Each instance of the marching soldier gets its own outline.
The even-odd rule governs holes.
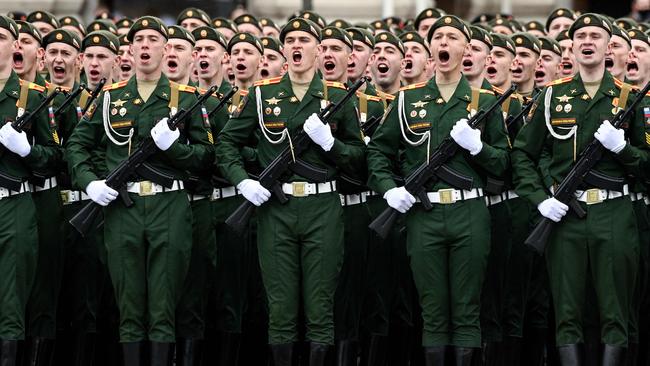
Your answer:
[[[165,56],[163,71],[166,77],[171,81],[184,85],[190,85],[190,75],[192,71],[193,59],[193,49],[195,41],[191,33],[187,29],[173,25],[168,28],[168,49]]]
[[[561,72],[561,76],[564,77],[574,76],[578,71],[575,56],[573,53],[573,42],[570,36],[568,31],[562,31],[555,39],[559,42],[562,53]]]
[[[43,59],[44,51],[42,47],[42,38],[40,34],[32,24],[22,21],[16,21],[19,29],[18,49],[15,56],[13,65],[14,71],[18,74],[21,79],[43,86],[45,85],[45,81],[39,73],[38,66],[39,60]]]
[[[432,74],[433,64],[430,52],[425,40],[416,32],[406,32],[399,36],[404,46],[405,54],[402,62],[401,79],[408,85],[414,84],[428,80],[428,76]]]
[[[536,69],[535,70],[535,87],[540,90],[548,83],[559,78],[561,71],[561,59],[562,55],[559,43],[555,40],[545,36],[541,36],[537,38],[541,44],[541,50]]]
[[[269,306],[269,340],[276,366],[291,365],[294,343],[298,341],[297,323],[299,304],[304,306],[307,328],[306,339],[311,342],[309,364],[315,366],[324,364],[327,353],[334,340],[333,298],[343,254],[343,215],[335,180],[338,169],[353,173],[363,158],[363,146],[357,122],[349,117],[355,113],[351,104],[347,104],[325,126],[315,114],[329,102],[336,102],[345,91],[321,80],[317,72],[316,58],[321,37],[319,27],[309,20],[295,18],[284,27],[280,36],[289,64],[288,72],[281,78],[263,80],[256,83],[250,94],[242,100],[235,113],[222,132],[217,145],[217,162],[222,172],[242,193],[245,198],[257,206],[259,258]],[[299,159],[327,171],[326,182],[313,182],[310,178],[288,173],[282,179],[282,188],[289,201],[284,206],[275,199],[270,199],[271,193],[257,181],[249,178],[242,164],[240,150],[259,127],[262,135],[257,146],[257,160],[263,168],[286,146],[299,130],[303,129],[314,143]]]
[[[210,18],[206,12],[200,9],[194,7],[190,7],[180,12],[176,20],[176,24],[185,29],[189,32],[192,33],[194,29],[204,26],[210,26],[211,22]]]
[[[135,72],[133,65],[133,57],[129,54],[130,43],[127,35],[122,35],[119,39],[120,42],[118,56],[119,54],[119,64],[115,67],[119,70],[114,71],[114,76],[117,81],[122,81],[127,80],[131,78]]]
[[[631,49],[631,40],[626,31],[620,28],[616,25],[612,25],[612,34],[605,60],[605,64],[607,69],[616,79],[623,80],[625,79],[627,65],[628,55]]]
[[[75,129],[68,143],[66,154],[74,185],[82,187],[93,201],[104,206],[104,238],[108,256],[108,267],[114,286],[120,314],[120,337],[123,347],[125,366],[141,365],[150,361],[144,359],[144,343],[150,341],[151,365],[163,365],[170,361],[172,345],[175,340],[175,311],[189,263],[192,243],[192,215],[183,180],[187,171],[195,174],[209,168],[213,158],[213,151],[209,139],[209,130],[198,110],[177,129],[171,131],[166,121],[182,108],[187,108],[195,100],[193,88],[170,82],[162,72],[168,34],[167,29],[157,17],[144,16],[135,22],[128,35],[135,64],[135,77],[106,87],[96,108],[87,112],[83,120]],[[124,187],[134,204],[129,209],[120,202],[111,203],[118,195],[116,190],[108,186],[102,178],[103,173],[89,162],[95,153],[105,153],[106,171],[111,171],[137,147],[139,141],[150,136],[159,150],[147,163],[173,182],[170,188],[137,176]]]
[[[377,89],[378,93],[382,98],[392,100],[391,94],[393,96],[398,92],[401,85],[400,74],[402,61],[405,53],[404,46],[398,37],[388,32],[383,32],[375,36],[375,45],[373,49],[373,55],[370,62],[370,67],[374,83]]]
[[[484,88],[486,64],[492,48],[492,38],[487,32],[481,28],[475,26],[471,26],[472,38],[463,56],[462,67],[462,71],[464,76],[472,87],[479,88]]]
[[[274,78],[279,76],[283,76],[286,72],[288,64],[287,65],[286,59],[282,51],[282,46],[277,38],[270,37],[262,37],[261,41],[264,48],[264,57],[258,73],[258,79]]]
[[[587,277],[591,276],[595,290],[601,327],[601,340],[605,345],[602,357],[602,365],[622,365],[628,341],[628,321],[634,281],[638,266],[638,233],[627,183],[623,187],[611,183],[612,179],[624,178],[629,174],[640,176],[643,161],[647,158],[647,151],[626,141],[624,130],[614,128],[608,121],[621,108],[625,107],[631,87],[616,80],[605,69],[604,59],[611,32],[609,24],[597,14],[584,14],[578,18],[569,30],[579,71],[575,77],[561,79],[548,85],[538,101],[539,105],[530,114],[532,118],[522,129],[516,140],[512,155],[517,193],[536,205],[541,215],[557,223],[545,251],[555,316],[556,336],[561,365],[583,365],[583,314],[586,298]],[[563,203],[548,195],[564,178],[582,150],[595,137],[607,151],[594,170],[613,178],[601,181],[602,186],[585,185],[575,192],[575,198],[588,215],[582,220]],[[552,181],[552,187],[545,186],[543,178],[538,172],[538,162],[542,154],[547,154],[548,174]],[[628,136],[641,130],[633,126],[637,121],[629,121]],[[630,137],[630,141],[643,141],[643,139]]]
[[[575,20],[576,16],[574,11],[566,8],[557,8],[551,12],[547,18],[545,26],[548,37],[552,38],[556,38],[561,33],[568,30]]]
[[[32,198],[32,187],[28,181],[34,171],[42,171],[59,163],[61,155],[45,111],[33,116],[30,123],[25,126],[25,131],[18,132],[7,121],[0,130],[0,142],[3,150],[0,154],[0,171],[2,175],[0,182],[0,209],[3,214],[0,244],[0,263],[4,273],[0,292],[0,363],[9,366],[17,366],[18,342],[24,339],[28,329],[26,321],[26,306],[36,272],[38,249],[37,218],[36,206]],[[4,16],[0,16],[0,80],[2,80],[0,100],[0,111],[3,121],[13,120],[33,111],[40,104],[45,88],[36,84],[20,80],[11,67],[12,54],[17,50],[18,27],[14,21]]]
[[[38,30],[42,37],[44,37],[51,32],[56,29],[60,27],[60,23],[51,13],[44,11],[36,11],[27,15],[26,22],[30,23]]]

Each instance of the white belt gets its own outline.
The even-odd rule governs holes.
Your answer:
[[[127,182],[127,191],[130,193],[135,193],[141,196],[151,196],[159,193],[175,191],[184,189],[184,185],[183,181],[179,180],[174,180],[171,188],[167,188],[163,186],[150,181],[132,182]]]
[[[61,193],[60,191],[63,204],[64,205],[72,204],[73,203],[88,200],[90,199],[88,195],[84,192],[82,191],[62,190]]]
[[[452,204],[458,201],[473,199],[479,197],[483,197],[483,190],[480,188],[477,188],[470,190],[442,189],[435,192],[427,192],[428,199],[431,203],[444,204]],[[419,197],[415,202],[420,202]]]
[[[218,188],[214,188],[212,193],[209,200],[213,201],[225,198],[233,197],[242,194],[233,186],[228,186],[230,187]]]
[[[282,184],[282,191],[286,194],[290,195],[294,197],[305,197],[310,195],[317,194],[328,193],[336,191],[336,181],[328,181],[330,182],[320,183],[296,182]]]
[[[31,185],[27,182],[23,182],[22,181],[21,186],[19,191],[15,191],[2,187],[0,187],[0,200],[9,197],[28,192],[32,192],[32,188]]]
[[[576,200],[587,203],[588,205],[601,203],[606,200],[619,198],[625,196],[629,194],[629,190],[628,185],[624,185],[623,192],[595,188],[584,191],[579,190],[575,192]]]
[[[364,203],[367,201],[367,197],[368,197],[372,196],[374,192],[370,191],[365,191],[367,192],[362,192],[358,194],[356,194],[340,195],[341,205],[345,207],[359,204]]]
[[[54,188],[58,185],[56,177],[52,177],[44,180],[44,184],[42,187],[35,184],[34,185],[34,192],[39,192],[47,190]]]
[[[509,191],[502,192],[501,194],[497,195],[486,196],[486,205],[488,206],[495,205],[502,202],[519,197],[513,190],[509,190]]]
[[[645,193],[641,193],[631,192],[630,194],[630,198],[632,202],[643,200],[645,201],[648,197]]]
[[[644,201],[646,205],[650,205],[650,197],[646,196],[644,199]]]

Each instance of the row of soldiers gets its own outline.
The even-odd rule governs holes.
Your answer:
[[[7,122],[0,130],[0,210],[3,214],[0,259],[4,275],[0,283],[0,365],[48,365],[52,364],[197,365],[267,364],[266,343],[274,365],[543,365],[646,365],[648,325],[648,151],[650,144],[650,100],[643,100],[621,127],[610,124],[650,79],[650,42],[642,23],[556,8],[544,24],[532,22],[523,27],[509,16],[479,17],[471,24],[433,8],[423,10],[406,29],[382,22],[352,25],[340,19],[328,24],[316,12],[299,12],[282,27],[247,13],[231,21],[189,7],[168,28],[158,17],[96,21],[86,28],[71,16],[59,19],[44,11],[0,19],[0,111]],[[606,151],[594,169],[600,179],[580,185],[573,204],[587,212],[584,218],[553,194],[594,138]],[[451,138],[458,150],[420,192],[410,191],[405,178],[421,167]],[[106,178],[148,141],[157,151],[119,187]],[[558,221],[542,256],[523,242],[540,219]],[[89,204],[102,205],[103,213],[83,236],[68,222]],[[378,235],[367,226],[388,208],[403,213],[386,235]],[[246,205],[258,207],[251,221],[233,229],[229,217]],[[492,106],[514,84],[518,90],[474,127],[469,121]],[[285,152],[291,162],[270,181],[267,170]],[[191,108],[206,92],[210,94],[198,109]],[[112,330],[121,347],[111,348]]]

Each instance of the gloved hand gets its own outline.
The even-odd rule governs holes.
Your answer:
[[[314,113],[308,117],[303,126],[304,131],[308,134],[312,141],[322,147],[324,151],[329,151],[332,147],[334,143],[334,138],[331,131],[330,127],[322,122],[316,113]]]
[[[396,187],[389,190],[385,193],[383,197],[387,202],[389,206],[395,209],[401,213],[406,213],[413,205],[416,201],[415,197],[408,192],[404,187]]]
[[[538,210],[541,214],[543,216],[550,219],[555,222],[559,222],[566,214],[568,210],[568,206],[555,198],[552,197],[545,200],[538,205]]]
[[[256,206],[260,206],[270,198],[271,194],[268,190],[261,185],[258,181],[250,179],[245,179],[237,185],[237,188],[242,194],[245,198]]]
[[[605,120],[598,129],[593,136],[606,148],[616,154],[618,154],[626,145],[626,143],[624,135],[624,131],[621,129],[614,128],[608,120]]]
[[[102,206],[107,206],[111,201],[115,200],[118,196],[118,192],[105,184],[105,180],[96,180],[89,183],[85,190],[89,197],[96,203]]]
[[[180,135],[180,131],[176,129],[172,131],[167,124],[168,118],[163,118],[151,129],[150,133],[156,145],[160,150],[164,151],[168,150],[171,145],[178,139]]]
[[[11,126],[11,122],[7,122],[0,130],[0,142],[9,150],[15,153],[21,157],[26,157],[31,151],[31,146],[28,141],[26,133],[24,131],[18,132]]]
[[[468,119],[461,119],[454,125],[450,133],[450,135],[458,145],[465,149],[469,151],[471,155],[476,155],[482,150],[483,144],[481,140],[481,134],[480,130],[471,128],[468,124]]]

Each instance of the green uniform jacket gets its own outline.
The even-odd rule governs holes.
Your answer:
[[[538,100],[539,104],[531,109],[529,121],[522,129],[516,139],[512,155],[516,190],[519,195],[528,199],[536,205],[548,198],[547,187],[538,172],[540,156],[545,158],[543,172],[555,184],[559,184],[565,177],[582,151],[594,138],[594,134],[601,125],[604,120],[611,120],[616,111],[621,83],[613,78],[606,70],[601,85],[593,99],[586,92],[579,74],[571,78],[560,79],[546,87]],[[629,143],[618,155],[607,151],[594,168],[598,172],[614,177],[624,177],[628,174],[639,176],[642,170],[642,162],[647,161],[647,144],[642,147],[636,147]],[[633,141],[644,139],[643,128],[635,125],[642,121],[638,118],[634,118],[627,124],[633,124],[627,131],[628,137]],[[571,138],[560,139],[553,136],[549,129],[559,136],[567,135],[573,130],[577,131]],[[548,87],[552,88],[552,95],[549,105],[545,105],[545,98]],[[545,109],[549,112],[549,122],[545,117]],[[630,100],[635,96],[630,94]]]
[[[468,117],[468,109],[471,101],[472,89],[463,75],[451,99],[445,103],[433,78],[427,83],[416,84],[402,89],[404,101],[404,112],[408,128],[404,126],[404,131],[409,140],[416,141],[420,138],[408,130],[420,134],[430,130],[431,135],[430,148],[432,152],[449,133],[458,120]],[[368,147],[369,185],[372,189],[383,194],[390,189],[397,186],[393,178],[393,162],[397,161],[399,150],[404,150],[400,160],[400,173],[405,177],[427,161],[427,141],[418,146],[412,146],[403,139],[400,124],[399,97],[393,102],[383,124],[376,131]],[[509,166],[508,143],[501,110],[499,107],[496,112],[491,114],[481,127],[483,146],[481,152],[474,156],[462,148],[446,165],[467,177],[472,177],[476,188],[485,186],[487,172],[496,177],[502,176]],[[486,109],[497,100],[491,91],[482,90],[479,99],[479,108]],[[428,191],[454,187],[442,181],[438,181],[427,187]]]
[[[99,173],[94,170],[91,160],[94,150],[105,151],[106,170],[111,171],[129,155],[129,149],[134,150],[140,141],[150,137],[150,130],[160,119],[169,117],[170,111],[169,104],[171,92],[170,81],[162,74],[155,89],[145,104],[138,93],[135,75],[126,82],[117,83],[105,88],[103,93],[99,97],[97,107],[89,109],[72,133],[67,145],[66,155],[73,183],[80,187],[86,187],[91,181],[99,179]],[[209,170],[214,158],[213,147],[209,140],[210,126],[206,124],[201,115],[201,109],[197,108],[192,115],[190,120],[185,120],[180,129],[181,135],[167,151],[159,151],[149,158],[148,162],[151,166],[171,175],[176,179],[184,179],[187,171],[199,173]],[[128,135],[133,128],[133,137],[131,143],[119,147],[106,137],[105,122],[110,123],[110,127],[122,135]],[[186,87],[180,92],[178,109],[190,107],[196,100],[194,88]],[[104,121],[103,115],[105,93],[110,93],[111,105],[107,107],[108,121]],[[117,137],[113,134],[119,142],[128,140],[123,137]]]
[[[325,91],[322,79],[316,74],[313,78],[303,100],[299,101],[294,95],[288,73],[281,77],[259,81],[250,89],[248,96],[244,98],[216,141],[217,163],[223,175],[235,185],[248,178],[240,156],[240,147],[247,145],[251,146],[251,139],[257,139],[255,133],[260,127],[256,101],[258,92],[260,93],[262,118],[265,126],[270,132],[281,133],[286,127],[292,139],[303,127],[304,121],[313,113],[318,113],[324,101]],[[350,173],[362,167],[365,146],[362,140],[353,104],[349,101],[329,121],[335,141],[330,152],[325,152],[314,143],[300,156],[304,161],[328,171],[328,179],[334,179],[338,174],[338,169]],[[289,144],[288,138],[278,144],[272,144],[262,135],[257,145],[257,161],[263,169]],[[329,86],[327,93],[331,102],[339,101],[345,93],[345,89]],[[306,177],[301,177],[288,172],[283,182],[304,181]],[[278,139],[278,135],[272,135],[272,139]]]

